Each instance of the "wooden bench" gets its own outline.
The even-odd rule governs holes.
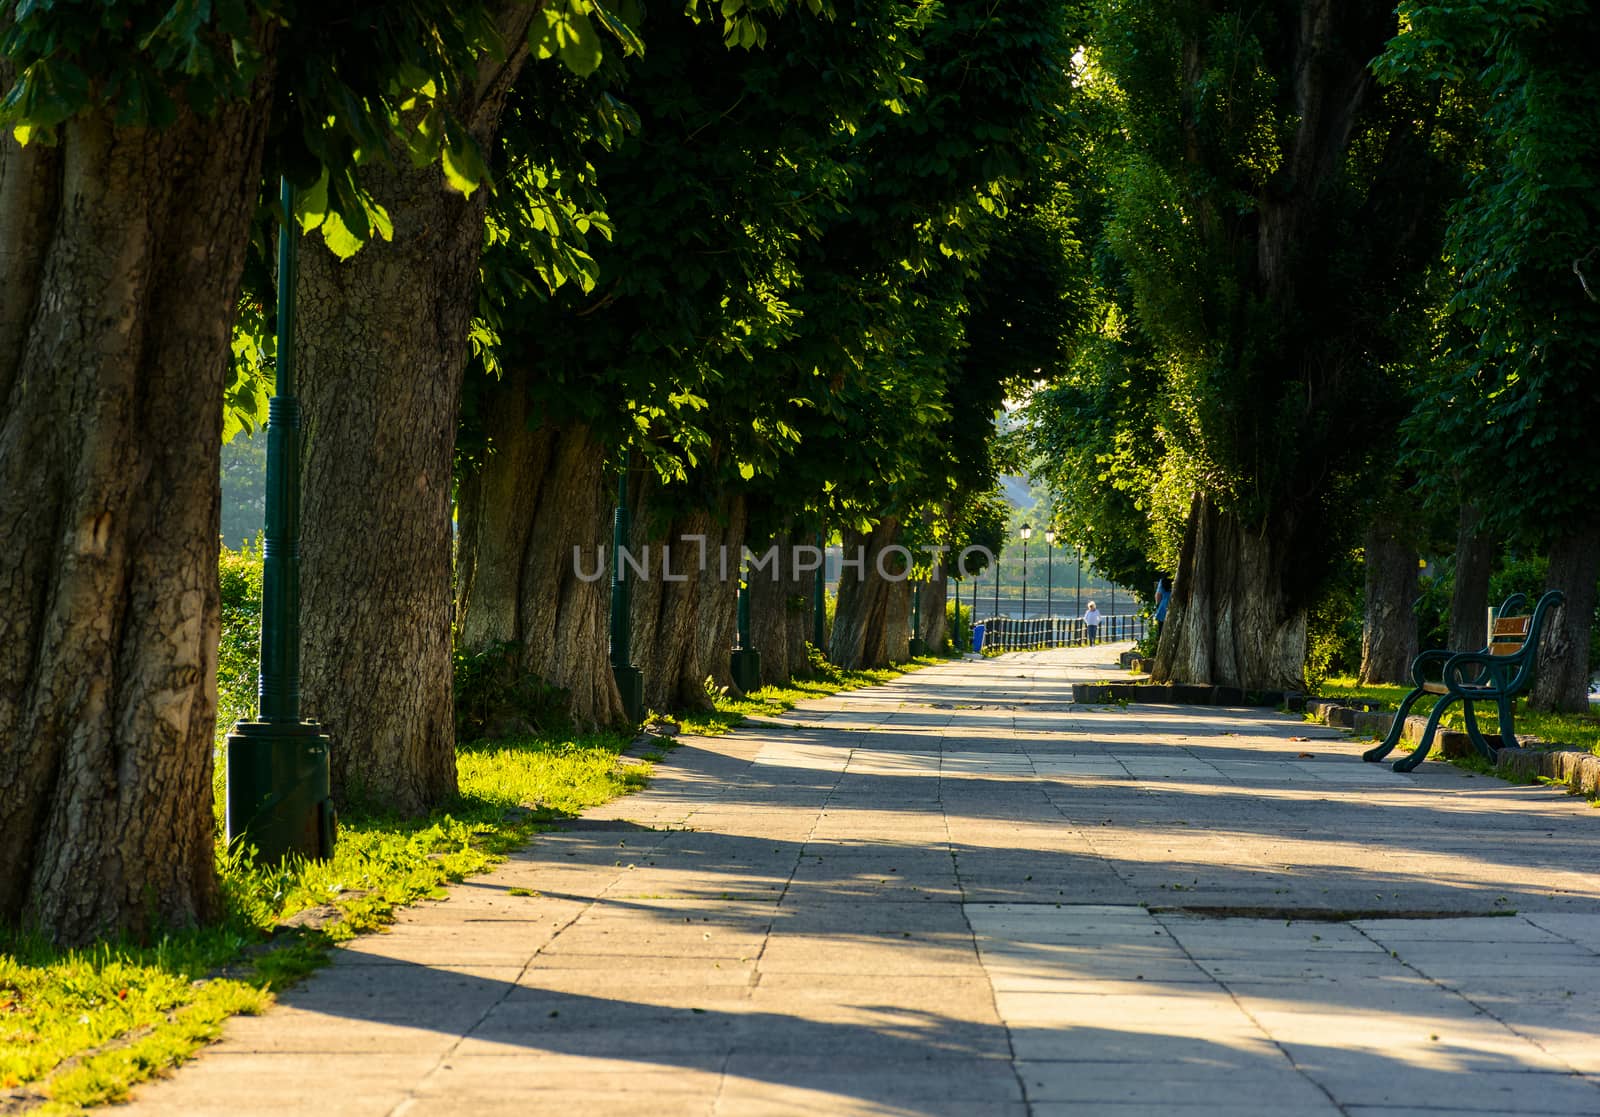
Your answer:
[[[1476,652],[1424,650],[1410,666],[1414,688],[1404,699],[1384,740],[1363,754],[1363,761],[1380,762],[1398,745],[1409,712],[1415,702],[1426,695],[1438,696],[1417,748],[1393,764],[1395,771],[1411,771],[1427,757],[1440,722],[1449,705],[1458,700],[1463,703],[1467,733],[1474,746],[1493,763],[1497,752],[1479,730],[1474,703],[1494,701],[1498,715],[1500,745],[1516,748],[1513,717],[1514,700],[1531,687],[1542,629],[1551,610],[1565,601],[1561,591],[1549,591],[1541,597],[1531,616],[1516,611],[1526,609],[1527,598],[1519,593],[1507,598],[1496,615],[1488,645]]]

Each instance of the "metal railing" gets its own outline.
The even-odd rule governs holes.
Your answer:
[[[976,621],[985,629],[984,648],[1005,651],[1080,646],[1088,644],[1087,628],[1081,618],[1053,617],[1017,618],[993,616]],[[1104,643],[1141,640],[1147,632],[1147,618],[1140,614],[1123,614],[1114,616],[1103,616],[1098,629],[1096,643]]]

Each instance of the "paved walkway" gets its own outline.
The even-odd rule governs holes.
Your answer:
[[[607,1114],[1214,1115],[1600,1114],[1600,812],[1547,787],[1518,788],[1432,762],[1409,776],[1358,761],[1360,744],[1272,711],[1070,706],[1070,682],[1114,675],[1103,649],[1015,655],[930,668],[889,685],[810,704],[779,722],[685,744],[660,765],[651,789],[598,810],[440,902],[406,912],[392,933],[361,938],[265,1016],[231,1022],[225,1040],[169,1079],[138,1090],[132,1114]]]

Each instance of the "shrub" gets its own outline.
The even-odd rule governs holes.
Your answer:
[[[262,563],[260,535],[236,549],[222,547],[219,563],[219,581],[221,597],[221,623],[217,673],[218,695],[217,735],[219,742],[237,721],[253,719],[257,715],[262,589]]]
[[[464,742],[490,737],[511,737],[543,733],[557,733],[567,731],[568,691],[550,685],[523,667],[520,642],[506,641],[475,652],[457,648],[454,654],[454,692],[457,741]]]

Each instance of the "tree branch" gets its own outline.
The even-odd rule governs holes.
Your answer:
[[[1576,275],[1585,294],[1590,300],[1600,302],[1599,298],[1590,287],[1580,266],[1588,261],[1600,248],[1592,248],[1582,256],[1575,258],[1572,264],[1572,271]]]

